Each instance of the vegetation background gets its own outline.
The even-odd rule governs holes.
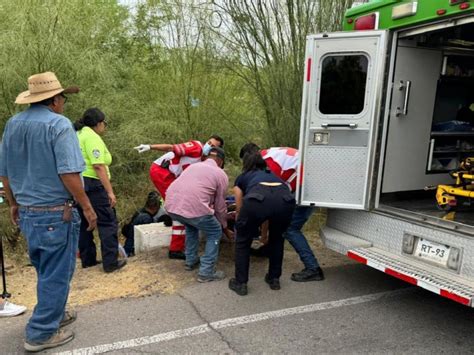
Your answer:
[[[72,121],[77,120],[86,108],[98,107],[106,113],[109,125],[104,139],[113,156],[112,179],[118,200],[117,210],[121,221],[127,218],[141,205],[152,186],[148,178],[149,164],[159,156],[155,153],[139,154],[131,148],[141,143],[173,143],[195,139],[204,140],[213,133],[223,136],[229,160],[227,168],[229,175],[236,176],[239,163],[236,159],[241,145],[251,140],[263,146],[297,146],[304,65],[305,37],[311,33],[340,30],[344,10],[352,5],[353,0],[200,0],[0,0],[0,130],[12,115],[25,108],[14,104],[15,97],[27,88],[27,78],[34,73],[54,71],[64,86],[79,85],[82,92],[69,98],[65,113]],[[22,248],[17,231],[9,224],[7,207],[3,206],[0,212],[0,233],[7,237],[9,251]]]

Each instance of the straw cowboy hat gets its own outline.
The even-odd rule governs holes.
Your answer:
[[[53,72],[47,72],[33,75],[28,78],[28,90],[23,92],[18,95],[15,101],[16,104],[25,104],[36,103],[55,96],[61,93],[75,93],[79,92],[79,87],[75,86],[69,87],[65,89],[62,87],[59,81],[56,76]]]

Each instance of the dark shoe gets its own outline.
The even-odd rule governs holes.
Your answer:
[[[60,329],[55,333],[48,339],[42,342],[31,342],[25,341],[24,346],[25,350],[31,352],[38,352],[43,350],[60,346],[65,344],[69,342],[74,339],[74,335],[73,331]]]
[[[270,289],[275,290],[279,290],[281,289],[279,280],[278,278],[270,279],[268,274],[266,274],[265,277],[265,281],[270,287]]]
[[[82,268],[87,268],[92,267],[98,265],[102,263],[103,262],[99,260],[94,263],[89,265],[82,265]]]
[[[127,261],[125,260],[118,260],[116,265],[105,267],[104,265],[104,270],[106,273],[110,273],[120,269],[126,265],[127,263]]]
[[[222,271],[215,271],[214,274],[210,275],[198,275],[197,281],[202,283],[214,281],[219,281],[225,278],[225,273]]]
[[[198,260],[196,263],[195,261],[195,263],[191,265],[185,264],[185,270],[188,271],[192,271],[199,267],[200,263]]]
[[[269,250],[268,245],[264,245],[257,249],[251,248],[250,251],[250,255],[258,257],[268,257],[269,255]]]
[[[248,292],[247,285],[246,283],[239,283],[235,278],[231,278],[229,281],[229,289],[230,289],[237,293],[238,295],[243,296],[247,295]]]
[[[77,318],[77,313],[75,310],[69,309],[71,310],[65,310],[63,318],[59,325],[59,327],[63,327],[68,325],[74,322]]]
[[[171,259],[176,259],[185,260],[186,258],[184,253],[182,252],[173,251],[169,251],[168,256]]]
[[[291,277],[292,280],[298,282],[319,281],[324,280],[324,275],[322,270],[319,266],[318,268],[314,270],[304,268],[301,272],[295,273],[293,273]]]

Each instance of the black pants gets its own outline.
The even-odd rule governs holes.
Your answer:
[[[290,224],[296,201],[286,185],[274,186],[267,186],[259,184],[253,188],[244,197],[243,204],[236,222],[235,261],[235,274],[236,280],[240,283],[247,283],[249,271],[250,251],[252,240],[259,235],[259,228],[263,222],[269,220],[269,240],[268,244],[269,258],[269,269],[268,274],[271,279],[280,278],[282,271],[282,265],[284,249],[284,241],[283,234]]]
[[[110,205],[107,193],[100,180],[85,177],[84,180],[86,194],[89,198],[93,208],[97,215],[97,224],[101,246],[101,251],[104,269],[112,267],[117,264],[118,248],[118,224],[115,211]],[[79,209],[81,217],[81,223],[79,241],[79,250],[83,268],[84,267],[92,266],[97,264],[96,253],[96,246],[93,237],[93,232],[87,231],[88,223],[84,216],[83,211]]]

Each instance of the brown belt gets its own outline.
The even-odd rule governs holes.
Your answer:
[[[64,205],[59,205],[57,206],[20,206],[20,209],[24,209],[28,211],[35,211],[39,212],[46,211],[62,211],[67,207]]]

